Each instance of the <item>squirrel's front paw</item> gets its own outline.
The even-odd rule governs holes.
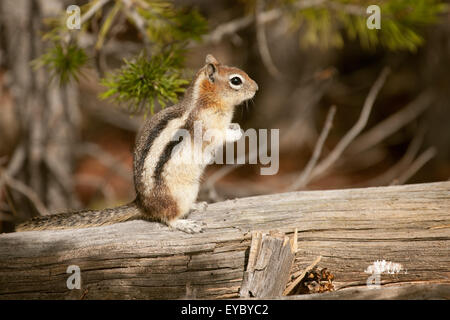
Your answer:
[[[226,132],[226,141],[229,142],[233,142],[239,140],[242,136],[241,128],[240,128],[239,124],[235,123],[231,123],[227,129]]]
[[[201,226],[202,225],[191,220],[185,219],[178,219],[176,220],[168,223],[168,225],[172,228],[191,234],[198,233],[203,231],[203,227]]]

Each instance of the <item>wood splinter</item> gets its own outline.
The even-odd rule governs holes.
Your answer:
[[[277,297],[281,296],[289,279],[290,271],[295,258],[295,254],[297,250],[297,228],[294,233],[293,239],[289,239],[289,237],[281,233],[271,232],[268,235],[259,231],[252,232],[252,237],[247,268],[245,272],[240,291],[240,296],[245,298],[250,297],[264,298]]]

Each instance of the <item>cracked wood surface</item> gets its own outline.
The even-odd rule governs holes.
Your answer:
[[[320,268],[326,268],[334,274],[336,288],[365,285],[369,275],[363,271],[376,260],[384,260],[402,264],[406,271],[393,275],[381,275],[382,283],[425,281],[450,282],[450,182],[435,183],[375,188],[298,192],[237,199],[209,205],[206,212],[191,214],[190,219],[206,222],[207,226],[203,233],[191,235],[171,230],[160,224],[141,221],[134,221],[101,227],[71,230],[25,232],[0,235],[0,299],[44,298],[67,299],[109,299],[234,298],[238,295],[247,261],[252,231],[281,231],[292,237],[294,229],[298,228],[298,249],[291,273],[304,268],[321,255]],[[69,275],[65,272],[70,264],[81,268],[81,290],[68,290],[66,284]]]

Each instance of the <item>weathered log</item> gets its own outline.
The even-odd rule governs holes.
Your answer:
[[[364,271],[376,260],[392,261],[403,266],[403,271],[392,275],[381,274],[381,284],[423,281],[450,283],[450,181],[425,184],[359,189],[298,192],[237,199],[210,205],[205,213],[195,213],[189,218],[207,223],[206,231],[193,235],[171,230],[160,224],[141,221],[133,221],[109,226],[72,230],[26,232],[0,235],[0,298],[53,298],[60,299],[75,298],[96,299],[117,298],[158,299],[171,298],[237,298],[247,263],[252,230],[275,231],[291,234],[298,228],[298,249],[291,273],[297,272],[312,263],[318,256],[322,256],[319,266],[332,272],[335,277],[335,288],[365,285],[369,275]],[[66,281],[71,275],[65,272],[70,265],[80,266],[81,274],[81,289],[68,290]]]

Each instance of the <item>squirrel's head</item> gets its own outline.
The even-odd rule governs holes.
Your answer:
[[[202,97],[214,103],[226,108],[231,108],[253,97],[258,89],[257,83],[253,80],[243,71],[237,68],[221,65],[212,55],[208,54],[206,57],[206,64],[199,72],[197,76],[198,83],[198,97]]]

